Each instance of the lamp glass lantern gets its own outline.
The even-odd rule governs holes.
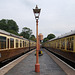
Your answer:
[[[39,19],[39,17],[41,9],[38,9],[38,6],[36,5],[35,9],[33,9],[34,14],[35,18],[35,19]]]

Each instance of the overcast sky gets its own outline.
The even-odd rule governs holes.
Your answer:
[[[39,33],[42,33],[44,36],[45,37],[50,33],[52,33],[56,35],[57,36],[61,36],[59,35],[72,31],[70,30],[75,30],[75,0],[0,0],[0,20],[3,19],[13,19],[15,22],[16,20],[16,22],[19,27],[19,32],[21,32],[23,27],[28,27],[32,29],[33,30],[33,34],[36,35],[36,25],[34,16],[33,11],[32,9],[36,7],[34,6],[38,5],[39,8],[41,8],[41,11],[39,21]]]

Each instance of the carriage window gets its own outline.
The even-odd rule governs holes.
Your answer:
[[[24,40],[23,42],[23,48],[24,46]]]
[[[12,38],[10,38],[10,48],[14,48],[14,39]]]
[[[7,39],[7,48],[9,48],[9,39]]]
[[[22,41],[20,39],[20,47],[22,47]]]
[[[26,41],[25,43],[25,48],[26,46]]]
[[[71,42],[71,37],[70,40]]]
[[[71,39],[67,39],[67,50],[72,50],[73,52],[73,43],[74,39],[73,41],[74,38],[69,38]]]
[[[60,48],[60,41],[58,41],[57,44],[57,48]]]
[[[63,40],[65,39],[61,40],[61,49],[65,49],[65,40]]]
[[[34,44],[35,43],[32,43],[32,47]],[[48,45],[49,47],[49,44]]]
[[[74,37],[72,37],[72,40],[74,40]]]
[[[0,36],[0,49],[5,49],[6,47],[6,37]]]
[[[50,47],[50,42],[49,45]]]
[[[18,48],[18,40],[16,38],[16,48]]]
[[[74,41],[74,37],[72,37],[71,44],[71,49],[73,52]]]
[[[67,40],[67,50],[69,50],[69,37]]]

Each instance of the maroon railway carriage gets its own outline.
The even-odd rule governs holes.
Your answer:
[[[19,55],[28,51],[29,51],[30,48],[30,50],[35,48],[36,44],[36,42],[30,40],[29,42],[29,40],[19,36],[17,36],[13,34],[7,32],[3,30],[0,30],[0,62],[4,61],[17,55]]]
[[[44,43],[43,46],[44,47],[49,50],[64,57],[68,59],[69,60],[73,61],[75,64],[75,31],[71,31],[71,32],[65,34],[58,37],[52,39]]]

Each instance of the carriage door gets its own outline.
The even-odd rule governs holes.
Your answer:
[[[7,39],[7,48],[9,48],[9,39]]]

